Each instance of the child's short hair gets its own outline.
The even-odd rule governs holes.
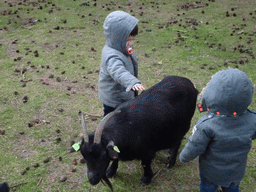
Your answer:
[[[134,36],[138,35],[138,26],[136,25],[130,34],[130,36]]]

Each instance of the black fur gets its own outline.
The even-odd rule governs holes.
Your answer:
[[[5,182],[1,184],[0,185],[0,192],[9,192],[9,187],[7,183]]]
[[[90,136],[89,143],[82,142],[81,152],[87,162],[89,183],[96,185],[102,179],[113,176],[116,172],[119,160],[125,161],[137,159],[140,159],[144,170],[144,174],[141,180],[142,185],[148,185],[151,181],[153,174],[150,164],[157,151],[165,149],[170,149],[172,155],[169,160],[168,167],[172,167],[176,162],[176,156],[182,140],[190,127],[191,120],[194,114],[196,104],[196,100],[198,92],[189,79],[176,76],[167,76],[160,82],[149,89],[143,92],[133,100],[124,103],[118,106],[116,110],[121,110],[121,112],[115,115],[109,120],[104,128],[100,144],[92,144],[93,140],[93,132]],[[110,144],[112,140],[119,149],[121,153],[117,153]],[[111,160],[113,160],[112,165],[106,170]]]

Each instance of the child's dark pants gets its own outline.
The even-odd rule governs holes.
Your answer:
[[[115,110],[115,108],[108,106],[104,104],[103,103],[104,109],[104,116],[105,116],[109,113]]]
[[[201,180],[200,187],[200,191],[203,192],[215,192],[217,190],[218,186],[218,185],[215,184],[206,180],[206,178],[200,173]],[[223,192],[239,192],[239,185],[235,186],[231,184],[229,187],[225,187],[221,186]]]

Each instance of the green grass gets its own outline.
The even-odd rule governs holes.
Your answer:
[[[86,174],[86,165],[79,162],[81,153],[66,154],[72,143],[80,140],[81,127],[78,112],[83,111],[87,113],[86,120],[87,128],[91,131],[97,127],[103,113],[103,108],[97,95],[98,71],[100,67],[101,51],[105,43],[102,25],[106,16],[114,10],[123,10],[133,15],[139,19],[139,33],[134,41],[135,51],[139,61],[139,78],[147,89],[162,80],[164,75],[178,75],[190,78],[200,92],[214,73],[229,67],[242,69],[251,78],[254,85],[256,81],[256,66],[255,62],[256,38],[256,2],[251,0],[202,1],[203,7],[185,10],[180,7],[185,3],[191,3],[196,2],[191,0],[173,1],[164,0],[156,1],[142,0],[124,1],[89,1],[89,6],[83,5],[87,1],[79,0],[74,1],[62,0],[45,0],[23,1],[17,0],[12,2],[13,7],[3,1],[0,2],[0,129],[5,130],[5,134],[0,136],[0,183],[7,181],[11,187],[16,185],[16,191],[68,191],[111,191],[102,184],[91,186],[88,182]],[[143,171],[139,161],[121,162],[117,176],[111,180],[115,191],[199,191],[198,185],[200,181],[198,171],[198,164],[197,159],[185,166],[179,162],[171,169],[166,169],[167,150],[158,153],[152,164],[153,171],[159,171],[149,186],[144,187],[138,184]],[[256,176],[255,162],[256,158],[256,142],[254,141],[249,155],[246,172],[240,186],[242,192],[255,192]],[[201,115],[197,111],[192,120],[193,127]],[[256,111],[256,97],[254,93],[254,98],[249,108]],[[192,131],[188,132],[180,150],[184,147]],[[60,182],[60,176],[67,176],[67,182]],[[247,63],[239,64],[242,58],[247,58]],[[51,157],[48,163],[43,162],[44,157]],[[38,121],[30,128],[27,123]],[[31,168],[21,175],[26,166]],[[28,101],[23,103],[24,96],[28,96]],[[40,54],[37,58],[34,54],[35,50]],[[32,167],[36,163],[41,165],[37,168]],[[92,120],[91,115],[96,116],[97,120]],[[57,76],[61,78],[61,82],[56,81]],[[57,142],[56,137],[61,137],[61,141]],[[27,69],[26,73],[22,74],[23,68]],[[78,165],[74,165],[74,159],[78,161]],[[20,86],[26,81],[26,87]],[[14,72],[17,68],[21,72]],[[229,17],[225,16],[228,10]],[[246,51],[241,53],[241,48]],[[58,161],[61,156],[63,161]],[[54,78],[48,78],[52,74]],[[71,171],[75,168],[76,172]],[[96,52],[90,49],[94,48]]]

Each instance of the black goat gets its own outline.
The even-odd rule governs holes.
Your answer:
[[[115,111],[103,118],[95,132],[88,136],[82,114],[82,121],[84,136],[81,145],[81,152],[87,164],[89,181],[92,185],[96,185],[103,179],[112,190],[112,186],[107,178],[113,176],[116,172],[119,160],[125,161],[137,159],[141,159],[144,172],[144,174],[141,180],[142,185],[146,185],[150,183],[153,176],[154,175],[151,168],[151,162],[157,151],[165,149],[170,149],[172,155],[169,160],[168,167],[172,167],[176,162],[177,153],[183,138],[189,129],[192,117],[193,117],[196,105],[196,100],[198,92],[192,83],[189,79],[177,76],[167,76],[160,82],[142,93],[134,99],[126,102],[117,107]],[[112,159],[113,161],[112,165],[108,168],[109,164]]]

